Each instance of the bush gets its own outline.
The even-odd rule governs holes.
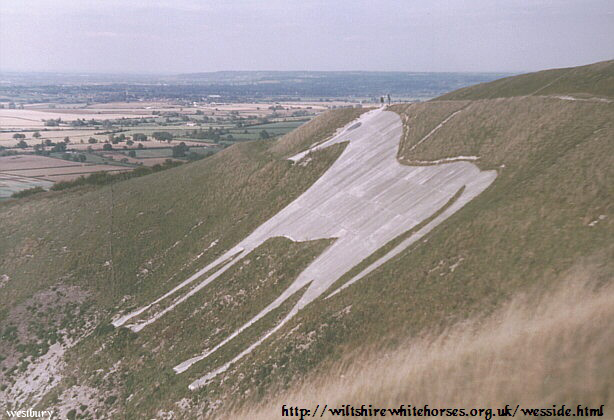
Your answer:
[[[173,135],[171,133],[167,132],[154,132],[152,135],[156,140],[161,141],[168,141],[173,139]]]
[[[106,185],[111,183],[145,175],[155,172],[172,168],[181,165],[183,162],[178,162],[167,159],[162,165],[158,164],[154,165],[151,167],[140,166],[129,172],[125,172],[114,174],[103,171],[93,173],[87,176],[83,176],[71,181],[61,181],[54,184],[51,188],[51,190],[57,191],[85,185]]]
[[[14,198],[21,198],[33,195],[39,193],[43,192],[46,190],[39,186],[36,187],[33,187],[28,189],[13,193],[11,197]]]
[[[97,326],[94,330],[94,334],[97,336],[102,336],[107,335],[115,330],[114,326],[112,324],[108,323],[102,323]]]

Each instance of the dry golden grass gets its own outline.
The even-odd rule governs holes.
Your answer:
[[[340,363],[325,374],[311,379],[292,391],[279,393],[265,404],[252,410],[241,410],[223,418],[269,419],[280,418],[282,404],[314,409],[318,404],[339,407],[343,404],[371,404],[375,407],[397,407],[401,404],[436,407],[495,408],[511,404],[527,408],[566,404],[580,404],[593,407],[606,404],[606,417],[614,414],[614,409],[607,406],[613,390],[614,356],[614,288],[612,284],[598,286],[584,273],[574,272],[572,281],[566,281],[554,293],[521,295],[488,317],[458,324],[440,334],[414,339],[392,352],[369,352],[351,362]]]

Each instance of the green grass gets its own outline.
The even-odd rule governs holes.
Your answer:
[[[230,269],[222,281],[212,283],[175,310],[159,320],[159,324],[135,334],[125,330],[108,329],[70,352],[71,363],[85,368],[71,375],[74,382],[92,381],[120,395],[120,400],[125,404],[123,408],[129,417],[142,415],[144,409],[154,416],[151,384],[155,384],[156,405],[172,407],[173,401],[181,397],[189,383],[208,371],[222,364],[236,353],[249,345],[250,341],[275,324],[296,301],[300,294],[291,299],[281,308],[249,329],[235,341],[212,358],[198,364],[185,375],[175,375],[171,368],[182,361],[198,354],[208,347],[216,344],[275,299],[294,279],[297,274],[331,242],[324,240],[305,243],[294,243],[284,238],[272,238],[245,257],[244,261]],[[98,369],[106,370],[121,359],[121,371],[129,375],[131,380],[105,384]],[[110,350],[92,356],[101,345],[105,346]],[[125,399],[133,393],[133,397],[128,404]],[[135,370],[130,367],[139,365],[139,369]]]
[[[578,67],[548,70],[500,79],[495,81],[461,89],[442,96],[437,99],[452,100],[479,99],[533,95],[572,95],[582,97],[591,97],[614,98],[614,60],[610,60]]]
[[[172,157],[172,146],[167,148],[160,148],[136,149],[135,152],[137,158],[159,158]]]
[[[10,281],[2,291],[4,300],[0,306],[0,327],[7,324],[11,308],[26,301],[28,297],[61,284],[74,285],[87,291],[90,307],[80,319],[92,319],[95,315],[99,331],[103,332],[113,313],[146,303],[172,287],[231,247],[307,189],[339,155],[344,146],[340,145],[316,153],[311,164],[305,167],[296,166],[270,149],[279,142],[271,140],[239,144],[201,161],[170,170],[105,186],[83,186],[74,191],[57,191],[1,206],[3,245],[0,249],[0,265]],[[181,356],[202,351],[204,343],[194,338],[191,346],[181,345],[182,353],[160,353],[161,358],[150,358],[142,368],[137,359],[159,344],[158,338],[183,332],[187,335],[175,337],[177,341],[199,337],[220,340],[224,333],[244,321],[293,278],[309,260],[320,253],[327,241],[302,244],[288,244],[289,240],[283,239],[263,245],[269,254],[263,261],[231,270],[160,324],[138,336],[119,331],[85,340],[71,351],[71,366],[80,366],[62,382],[59,391],[75,384],[88,384],[98,387],[103,395],[110,396],[113,390],[152,385],[151,378],[160,373],[169,380],[164,386],[168,399],[158,404],[171,404],[170,398],[186,391],[186,379],[169,371]],[[301,141],[318,142],[355,117],[357,113],[341,111],[298,128]],[[258,286],[254,300],[240,301],[225,317],[219,317],[223,299],[234,275],[241,275],[236,286],[246,290]],[[190,317],[188,312],[200,307],[215,289],[216,297],[203,315],[212,321],[215,316],[223,329],[214,333],[201,318]],[[106,382],[93,373],[102,365],[107,372],[116,361],[124,357],[136,363],[128,365]],[[130,408],[136,411],[144,409],[154,415],[155,401],[148,393],[138,396],[142,406]],[[285,150],[298,152],[302,146],[296,135],[280,140]],[[237,343],[247,343],[248,338],[271,325],[272,318],[259,324]],[[264,279],[276,263],[278,268],[270,275],[273,289],[251,282],[255,278]],[[113,351],[94,354],[97,346],[106,341]],[[46,220],[45,224],[32,224],[30,220]],[[174,325],[176,319],[185,319],[186,324]],[[217,239],[219,244],[203,253]],[[37,322],[25,315],[23,322]],[[284,315],[282,308],[271,317]],[[48,396],[51,402],[59,394],[53,393]],[[120,397],[114,405],[124,404]],[[231,352],[225,351],[221,355],[232,356]]]
[[[499,169],[499,175],[492,186],[416,244],[354,285],[327,301],[320,299],[309,306],[278,333],[273,340],[246,359],[241,382],[230,376],[224,383],[227,392],[233,394],[244,389],[243,383],[257,374],[253,364],[264,370],[285,361],[285,367],[266,385],[272,389],[290,387],[307,372],[325,376],[329,366],[344,357],[351,364],[353,351],[365,347],[389,348],[425,333],[435,333],[457,321],[493,311],[515,294],[528,290],[549,290],[557,287],[568,272],[588,261],[600,268],[592,280],[611,283],[614,252],[612,244],[612,167],[613,112],[611,105],[567,102],[541,98],[517,99],[502,101],[485,101],[470,105],[412,155],[414,159],[434,159],[461,154],[477,154],[483,157],[480,166]],[[394,109],[402,114],[406,111],[430,117],[432,111],[443,117],[467,103],[443,104],[433,102]],[[405,139],[420,138],[437,124],[437,120],[417,126],[421,133],[413,134],[413,126],[409,126]]]
[[[21,198],[33,195],[39,193],[46,192],[44,191],[46,190],[39,186],[35,187],[34,187],[23,190],[13,193],[11,197],[14,198]]]
[[[109,187],[83,189],[76,193],[52,193],[24,204],[8,203],[0,207],[4,222],[0,228],[5,236],[0,260],[6,274],[23,282],[22,287],[5,291],[12,300],[18,301],[40,287],[47,287],[67,276],[100,293],[103,300],[108,303],[115,297],[149,288],[133,280],[149,260],[148,270],[160,281],[152,295],[167,287],[166,282],[176,269],[215,240],[220,238],[220,245],[205,256],[197,264],[213,259],[223,249],[227,249],[290,202],[316,180],[342,150],[338,147],[322,152],[313,166],[297,167],[268,149],[274,144],[269,141],[237,145],[202,161],[193,163],[192,169],[176,168],[161,174],[132,179]],[[334,131],[338,120],[330,118],[323,123],[315,121],[298,129],[308,132],[313,142],[320,141]],[[72,250],[59,258],[55,249],[60,244]],[[111,258],[114,262],[114,278],[109,278],[111,269],[102,265]],[[41,226],[27,223],[39,217],[49,221]],[[339,112],[339,118],[349,120],[356,114]],[[282,141],[292,149],[292,138]],[[180,239],[181,245],[171,248]],[[111,240],[113,255],[109,254]]]

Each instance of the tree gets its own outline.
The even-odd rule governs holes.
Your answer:
[[[64,143],[68,144],[70,141],[70,139],[67,135],[64,139]]]
[[[113,148],[111,144],[109,143],[105,143],[103,146],[103,150],[105,151],[109,151],[114,149]]]
[[[132,146],[134,143],[134,141],[129,139],[129,140],[126,141],[126,143],[128,146]]]
[[[82,154],[79,154],[78,157],[79,162],[85,162],[87,159],[86,155]]]
[[[129,156],[133,158],[136,158],[136,151],[134,150],[130,150],[128,153]]]
[[[137,147],[139,149],[144,149],[144,145],[141,143],[139,143]]]
[[[92,137],[91,136],[88,140],[88,143],[93,144],[98,142],[98,140],[96,138]]]
[[[168,141],[172,140],[173,137],[171,133],[167,132],[154,132],[152,135],[156,140],[161,141]]]
[[[65,152],[66,150],[66,143],[62,142],[59,142],[54,145],[52,149],[53,152]]]
[[[61,119],[59,118],[57,119],[55,119],[43,120],[45,126],[59,126],[61,122]]]
[[[270,138],[270,137],[269,133],[265,130],[262,130],[259,135],[260,139],[266,139]]]
[[[35,131],[32,135],[32,137],[37,138],[37,139],[41,137],[41,135],[39,131]]]
[[[183,142],[176,146],[173,146],[172,151],[172,156],[175,157],[184,157],[189,149],[189,147]]]
[[[134,133],[132,136],[132,140],[136,142],[148,141],[147,140],[147,135],[146,135],[142,133]]]
[[[16,132],[13,136],[14,139],[24,139],[26,137],[25,134],[17,133]]]
[[[17,147],[22,148],[26,148],[28,147],[27,143],[23,140],[21,140],[17,143]]]

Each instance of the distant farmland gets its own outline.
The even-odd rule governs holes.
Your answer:
[[[282,104],[261,102],[253,103],[179,103],[172,101],[140,102],[121,102],[93,104],[85,103],[16,103],[0,101],[0,172],[3,176],[3,198],[10,197],[13,193],[34,187],[51,188],[53,182],[72,181],[96,172],[108,172],[114,174],[131,171],[139,167],[149,167],[157,170],[181,163],[201,159],[237,143],[275,138],[288,133],[329,108],[360,106],[354,103],[342,102],[311,103],[291,102]],[[139,171],[141,175],[148,171]]]
[[[0,199],[6,199],[16,192],[38,186],[48,189],[54,182],[72,180],[96,172],[105,171],[118,172],[132,170],[130,166],[78,163],[56,158],[36,155],[18,155],[0,157]]]
[[[52,184],[52,182],[40,179],[23,177],[15,175],[0,173],[0,200],[6,199],[16,192],[36,187],[49,188]]]

